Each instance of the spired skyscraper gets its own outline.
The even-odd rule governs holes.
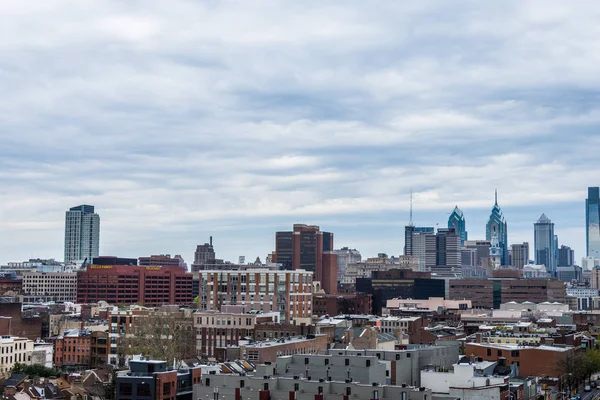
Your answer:
[[[466,230],[466,223],[463,212],[456,206],[449,218],[448,223],[448,229],[454,229],[456,233],[460,236],[461,244],[461,248],[468,239],[468,234]]]
[[[588,187],[588,197],[586,200],[586,257],[600,258],[600,187]]]
[[[65,222],[64,261],[67,263],[86,260],[91,263],[93,258],[99,256],[99,237],[100,217],[95,211],[94,206],[88,205],[81,205],[79,206],[70,208],[66,213]]]
[[[556,276],[555,240],[554,229],[554,225],[548,217],[543,213],[534,225],[534,249],[535,263],[539,265],[545,265],[546,269],[552,276]]]
[[[498,204],[497,190],[495,193],[495,203],[492,209],[490,217],[486,225],[486,240],[491,241],[495,234],[497,236],[498,244],[500,251],[500,259],[501,265],[508,265],[508,247],[507,224],[502,213],[502,211]]]

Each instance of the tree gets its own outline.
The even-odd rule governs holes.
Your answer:
[[[47,378],[53,376],[60,376],[60,371],[53,368],[48,368],[43,365],[39,364],[27,365],[19,363],[15,363],[12,369],[12,373],[19,374],[23,374],[27,375],[31,377],[42,377]]]
[[[179,361],[183,359],[195,356],[195,343],[196,337],[193,326],[193,319],[185,317],[182,313],[176,312],[157,312],[136,318],[135,325],[134,336],[126,338],[125,342],[128,347],[128,355],[138,354],[147,355],[154,359],[167,361],[168,363],[175,360]]]

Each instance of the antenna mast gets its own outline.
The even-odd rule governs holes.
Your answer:
[[[410,205],[409,222],[409,226],[413,226],[413,191],[411,187],[410,192]]]

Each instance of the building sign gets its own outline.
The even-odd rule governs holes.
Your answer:
[[[92,265],[88,267],[91,269],[111,269],[114,267],[110,265]]]

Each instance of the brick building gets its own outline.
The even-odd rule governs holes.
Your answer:
[[[109,336],[108,332],[95,331],[90,334],[90,366],[93,368],[99,368],[108,365]]]
[[[273,312],[261,314],[255,313],[235,313],[203,311],[194,314],[194,328],[196,332],[196,351],[198,356],[202,358],[217,358],[217,353],[216,349],[231,346],[239,346],[241,340],[254,337],[254,330],[257,323],[266,322],[278,322],[280,314],[277,312]],[[217,361],[226,361],[222,360],[217,359]]]
[[[197,275],[198,295],[198,308],[202,311],[222,311],[222,305],[241,305],[244,313],[252,310],[266,312],[278,311],[286,322],[294,321],[298,323],[311,323],[312,317],[313,273],[304,270],[282,271],[259,268],[258,269],[230,271],[212,270],[200,271],[193,276],[195,280]]]
[[[289,270],[306,270],[314,273],[314,280],[321,282],[321,287],[328,293],[337,293],[337,254],[334,250],[333,237],[333,233],[320,231],[318,226],[299,224],[294,224],[293,231],[279,232],[276,233],[276,248],[271,261],[281,264],[284,269]]]
[[[127,375],[119,375],[116,379],[116,400],[136,400],[140,399],[167,400],[193,400],[193,386],[201,383],[201,367],[194,367],[184,370],[169,370],[167,361],[161,361],[146,359],[130,360],[130,373]]]
[[[22,313],[22,303],[0,303],[0,336],[15,336],[24,337],[31,340],[42,339],[42,318],[39,316],[24,316]]]
[[[535,303],[552,302],[566,303],[566,289],[563,282],[553,279],[463,279],[461,280],[450,280],[449,285],[449,293],[450,299],[458,300],[463,299],[471,299],[473,308],[499,309],[501,303],[507,303],[512,301],[520,303],[527,301]]]
[[[258,342],[248,345],[240,347],[238,358],[247,360],[256,363],[275,362],[277,357],[298,354],[318,354],[326,351],[328,347],[328,339],[327,335],[309,335],[305,337],[298,337],[282,338],[274,341]]]
[[[318,316],[322,316],[327,315],[332,316],[344,314],[370,314],[372,310],[372,295],[365,293],[353,294],[338,294],[334,295],[330,294],[317,294],[313,295],[313,315]]]
[[[563,372],[561,364],[566,357],[571,356],[575,353],[576,347],[563,347],[542,345],[538,346],[530,346],[503,344],[479,343],[467,343],[465,346],[465,354],[483,359],[487,361],[499,361],[508,367],[515,363],[518,368],[518,372],[519,376],[536,376],[541,377],[546,376],[558,378]]]
[[[90,365],[91,355],[91,335],[87,330],[71,329],[56,337],[48,339],[54,344],[54,365],[59,368],[67,368],[86,367]]]
[[[180,260],[177,258],[173,258],[169,255],[152,255],[148,257],[139,257],[138,262],[139,266],[151,266],[172,267],[180,267]]]
[[[22,279],[17,278],[16,274],[0,273],[0,296],[9,295],[13,296],[22,294]]]
[[[137,304],[151,307],[166,304],[175,304],[182,305],[191,304],[193,300],[192,294],[193,276],[185,272],[181,267],[166,267],[107,265],[91,265],[86,270],[77,272],[77,303],[95,303],[99,301],[105,301],[111,304]]]

